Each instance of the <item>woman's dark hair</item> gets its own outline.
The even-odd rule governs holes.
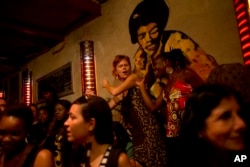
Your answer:
[[[59,104],[65,107],[66,110],[69,111],[71,106],[71,102],[67,100],[66,100],[62,99],[64,100],[59,100],[55,103],[58,104]]]
[[[93,131],[94,137],[95,135],[96,141],[100,144],[113,144],[114,139],[113,136],[112,116],[111,110],[109,107],[108,103],[102,98],[98,96],[82,96],[71,104],[75,104],[82,105],[82,110],[81,112],[85,121],[89,121],[92,118],[94,118],[96,122],[95,127]]]
[[[132,13],[129,20],[129,31],[131,39],[131,42],[134,44],[138,42],[137,37],[137,30],[138,30],[140,26],[144,26],[148,24],[153,22],[157,24],[160,34],[163,32],[168,20],[169,14],[169,9],[164,0],[144,0],[136,6],[136,7]]]
[[[113,61],[112,75],[115,77],[116,77],[116,74],[115,73],[117,64],[121,62],[122,60],[126,60],[131,68],[131,64],[130,59],[128,56],[124,55],[116,55]]]
[[[173,68],[178,69],[176,70],[180,70],[186,68],[186,66],[190,64],[190,63],[187,58],[183,55],[183,52],[179,49],[174,49],[169,52],[162,52],[158,55],[156,59],[158,58],[162,58],[164,60],[169,60]]]
[[[45,110],[48,114],[49,110],[48,112],[48,107],[46,106],[41,106],[39,108],[38,106],[37,114],[40,112],[38,111]]]
[[[196,88],[189,97],[186,102],[185,109],[181,126],[180,132],[180,136],[187,142],[197,142],[194,140],[198,139],[198,137],[199,131],[203,129],[205,121],[211,113],[213,109],[217,107],[223,99],[233,97],[235,98],[240,106],[243,107],[243,102],[241,97],[238,92],[237,92],[230,87],[224,86],[226,85],[212,84],[205,84]]]
[[[120,122],[114,121],[113,123],[113,127],[114,133],[116,137],[117,142],[116,144],[120,147],[124,149],[125,149],[128,142],[131,142],[131,140],[126,130]]]
[[[5,111],[6,112],[3,112],[2,116],[12,116],[17,118],[23,120],[25,126],[25,130],[27,130],[27,131],[31,128],[33,121],[33,117],[32,110],[28,106],[21,104],[17,104],[19,105],[9,106],[7,107]]]

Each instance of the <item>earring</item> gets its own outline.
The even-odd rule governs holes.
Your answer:
[[[119,75],[116,75],[115,79],[118,80],[119,80]]]
[[[173,72],[173,68],[168,66],[167,68],[166,66],[166,73],[168,74],[172,74]]]

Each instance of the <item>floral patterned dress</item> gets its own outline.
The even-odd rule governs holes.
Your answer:
[[[167,98],[165,92],[163,95],[164,100],[167,102],[166,111],[167,120],[166,135],[168,137],[177,137],[179,136],[180,122],[185,106],[185,103],[188,95],[191,94],[192,90],[192,86],[191,85],[186,83],[181,80],[177,80],[174,84],[169,93],[169,95]]]

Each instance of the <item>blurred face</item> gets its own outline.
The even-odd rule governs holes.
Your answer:
[[[64,125],[66,126],[67,130],[67,136],[68,141],[76,143],[86,143],[88,140],[89,134],[90,136],[89,132],[91,129],[89,122],[85,121],[85,120],[82,115],[81,111],[82,109],[82,105],[74,104],[73,104],[70,109],[68,118],[65,122]]]
[[[55,118],[58,120],[62,120],[66,117],[67,113],[67,111],[64,106],[60,104],[56,104],[55,109]]]
[[[159,46],[160,40],[160,36],[158,28],[156,23],[149,23],[148,25],[144,26],[140,26],[137,32],[138,37],[138,42],[139,44],[148,55],[152,55],[155,51],[156,52]]]
[[[239,115],[240,107],[234,97],[229,97],[231,98],[224,98],[217,107],[213,109],[210,115],[205,121],[205,128],[201,131],[200,135],[216,147],[223,150],[241,150],[245,148],[243,134],[246,129],[246,125],[245,123]]]
[[[134,57],[135,62],[134,62],[136,67],[139,69],[145,69],[146,65],[146,59],[141,55],[136,55],[135,59]]]
[[[3,112],[5,110],[6,106],[6,101],[4,99],[0,99],[0,112]]]
[[[124,59],[122,59],[116,66],[116,71],[115,71],[117,75],[118,75],[120,80],[125,80],[131,73],[131,66],[130,66],[128,61]]]
[[[39,122],[45,123],[48,119],[48,112],[47,111],[42,109],[43,110],[39,110],[38,113],[38,114],[37,118]]]
[[[45,92],[47,91],[43,92],[43,97],[44,95],[45,100],[52,100],[52,92]]]
[[[153,61],[153,65],[154,75],[157,77],[162,77],[164,76],[166,72],[167,62],[164,61],[160,58],[158,58]]]
[[[32,106],[30,106],[30,108],[32,111],[33,117],[35,121],[37,118],[37,111],[36,107]]]
[[[16,150],[20,149],[21,144],[25,143],[26,132],[23,120],[20,119],[12,116],[3,116],[0,121],[0,141],[1,147],[5,152],[7,155],[10,154],[14,154]]]

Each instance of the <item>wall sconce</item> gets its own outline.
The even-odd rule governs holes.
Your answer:
[[[89,40],[84,41],[80,42],[80,50],[81,66],[81,70],[82,88],[82,94],[83,94],[87,91],[85,90],[90,90],[96,94],[97,94],[96,87],[96,83],[95,66],[94,47],[94,42]]]
[[[249,7],[248,0],[234,0],[234,5],[236,16],[237,23],[240,39],[242,51],[244,62],[244,64],[250,64],[250,28],[249,11]]]
[[[0,98],[6,98],[6,84],[3,82],[2,81],[0,88]]]
[[[32,103],[33,99],[32,92],[32,72],[27,69],[26,70],[22,72],[22,102],[28,106]]]

